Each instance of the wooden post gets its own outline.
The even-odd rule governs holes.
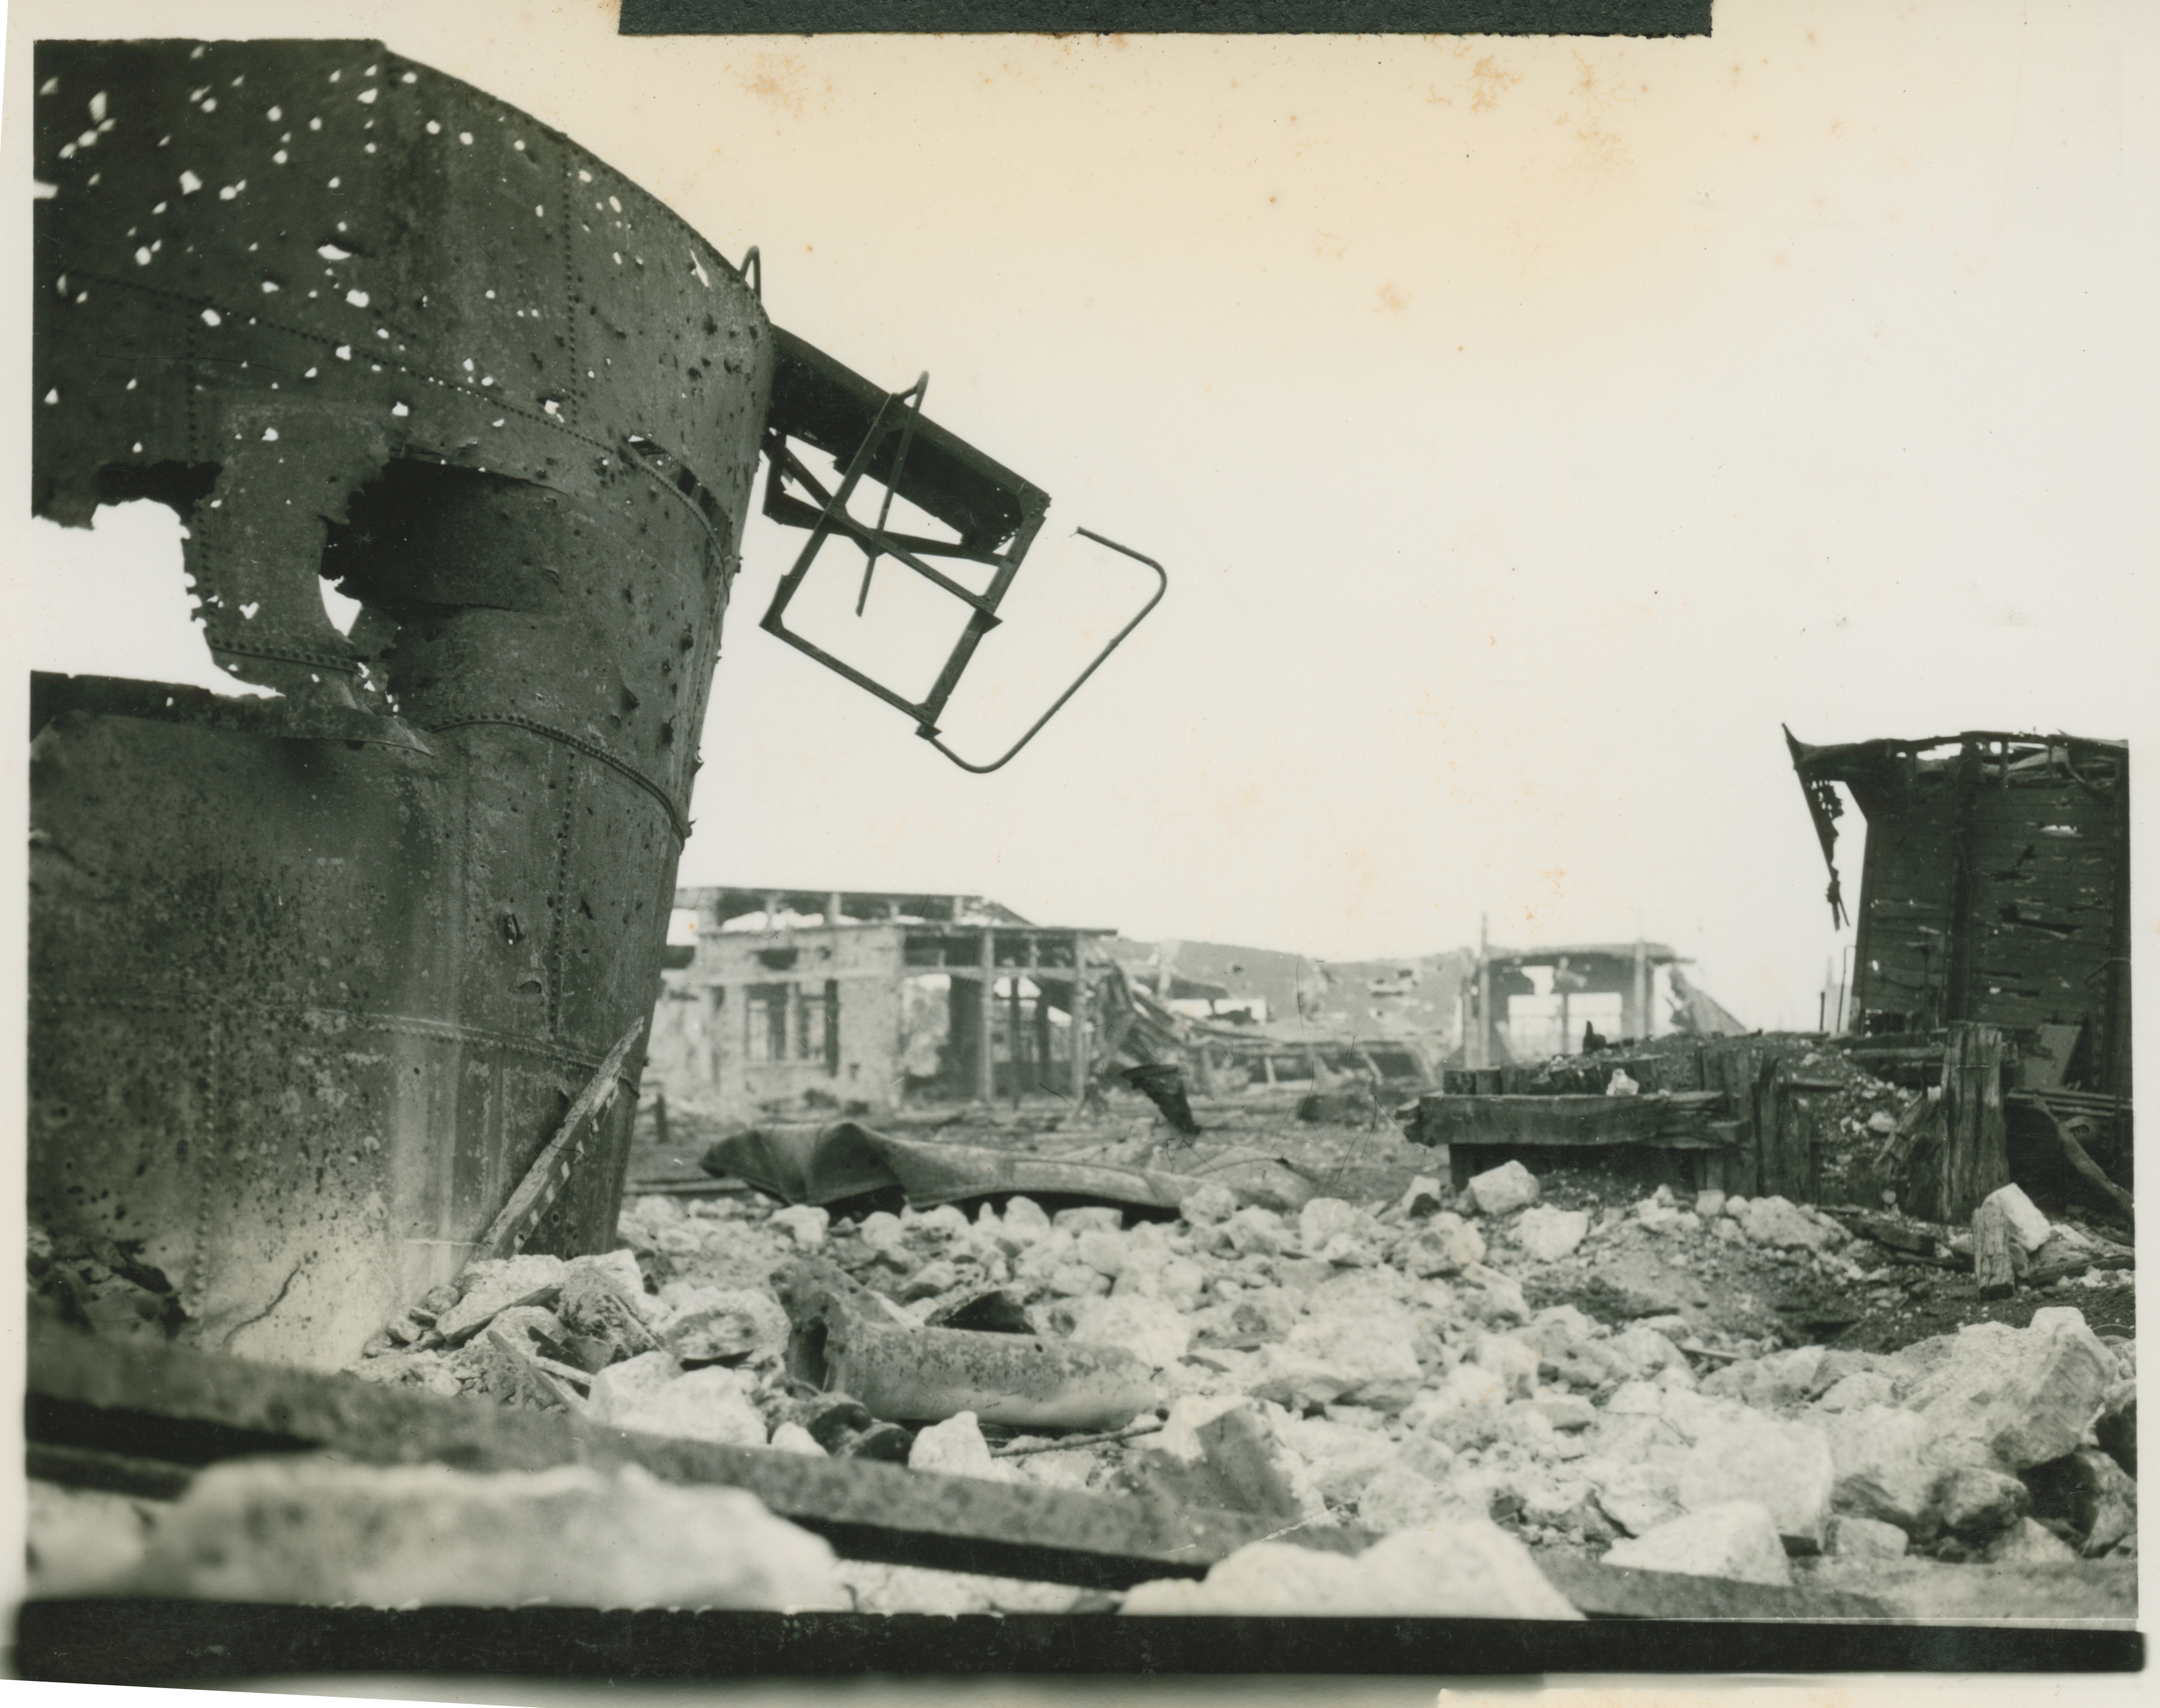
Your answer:
[[[1023,1001],[1020,989],[1021,977],[1016,968],[1008,987],[1009,1055],[1010,1059],[1012,1099],[1016,1108],[1020,1105],[1023,1090],[1023,1062],[1027,1052],[1022,1018]]]
[[[1758,1116],[1758,1061],[1755,1051],[1742,1045],[1720,1051],[1707,1058],[1706,1066],[1717,1073],[1728,1098],[1732,1119],[1738,1125],[1739,1143],[1727,1153],[1726,1191],[1752,1198],[1760,1190],[1760,1136]]]
[[[2002,1088],[2004,1041],[1997,1028],[1973,1022],[1954,1023],[1946,1041],[1943,1080],[1945,1124],[1944,1140],[1937,1154],[1936,1217],[1949,1222],[1965,1222],[1989,1193],[2010,1182]]]
[[[1630,1036],[1640,1040],[1647,1040],[1653,1036],[1654,1026],[1651,1014],[1649,985],[1649,965],[1646,942],[1639,936],[1635,942],[1632,985],[1633,1010],[1625,1028]]]
[[[982,927],[979,955],[979,979],[977,1093],[979,1100],[988,1104],[995,1097],[994,1032],[994,1029],[995,962],[994,932],[987,923]]]
[[[1810,1099],[1788,1087],[1784,1064],[1773,1062],[1762,1077],[1763,1092],[1758,1102],[1760,1190],[1799,1203],[1814,1202],[1819,1190],[1815,1114]]]
[[[1983,1300],[2010,1297],[2015,1292],[2015,1274],[2012,1253],[2012,1238],[2008,1216],[2001,1204],[1991,1199],[1982,1202],[1972,1215],[1971,1226],[1976,1275],[1979,1292]]]

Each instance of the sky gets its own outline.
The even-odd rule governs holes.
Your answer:
[[[1109,38],[622,39],[610,5],[311,4],[308,34],[370,36],[528,110],[644,184],[730,256],[758,245],[772,319],[896,391],[929,371],[928,413],[1053,495],[1049,525],[949,735],[971,757],[1001,750],[1148,592],[1148,575],[1073,538],[1083,525],[1162,562],[1165,601],[1028,750],[993,776],[963,774],[915,738],[910,723],[755,626],[800,537],[752,517],[705,737],[683,883],[986,893],[1036,921],[1358,958],[1425,954],[1491,937],[1510,947],[1649,937],[1695,958],[1699,981],[1750,1025],[1813,1026],[1834,935],[1817,845],[1783,745],[2007,728],[2142,740],[2154,718],[2146,600],[2153,528],[2152,295],[2160,23],[2138,6],[1720,0],[1709,40]],[[19,520],[8,568],[23,665],[210,683],[169,513],[132,506],[86,532]],[[174,33],[171,8],[75,0],[11,9],[8,125],[19,164],[31,35]],[[888,567],[873,604],[906,676],[930,673],[937,648]],[[190,8],[195,33],[290,34],[286,5]],[[855,569],[836,555],[812,582],[851,594]]]

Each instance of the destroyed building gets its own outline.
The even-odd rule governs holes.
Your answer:
[[[1867,821],[1851,987],[1845,1007],[1850,1031],[1872,1037],[1928,1033],[1955,1020],[1984,1021],[2016,1036],[2048,1081],[2128,1098],[2131,1086],[2127,747],[2123,742],[1991,732],[1812,746],[1785,735],[1830,873],[1828,896],[1835,922],[1846,914],[1834,853],[1843,786]]]
[[[1109,934],[1102,930],[1037,926],[985,897],[709,887],[678,890],[678,928],[652,1027],[646,1081],[675,1105],[721,1117],[745,1117],[767,1105],[886,1112],[910,1095],[935,1100],[1050,1093],[1077,1098],[1089,1074],[1089,946]]]
[[[2084,1186],[2128,1210],[2132,1160],[2128,750],[2121,741],[1997,732],[1810,746],[1785,732],[1829,873],[1827,898],[1836,924],[1847,916],[1835,852],[1845,788],[1867,822],[1849,986],[1838,993],[1839,1018],[1859,1058],[1912,1084],[1934,1085],[1944,1033],[1972,1032],[1988,1053],[1992,1140],[1984,1179],[2042,1178],[2065,1164]],[[1924,1168],[1914,1176],[1923,1205],[1938,1202],[1946,1191]],[[1913,1154],[1939,1151],[1917,1125]]]

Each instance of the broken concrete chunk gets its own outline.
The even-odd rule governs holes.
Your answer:
[[[964,1411],[919,1431],[915,1437],[907,1461],[910,1469],[1009,1483],[1018,1480],[1015,1467],[993,1459],[974,1413]]]
[[[1417,1176],[1413,1178],[1395,1207],[1405,1219],[1421,1220],[1446,1208],[1447,1196],[1437,1177]]]
[[[1654,1377],[1664,1370],[1677,1369],[1685,1373],[1689,1368],[1685,1355],[1664,1333],[1639,1322],[1613,1336],[1608,1344],[1612,1352],[1624,1359],[1647,1377]]]
[[[597,1280],[608,1285],[626,1300],[634,1301],[645,1296],[645,1279],[632,1251],[620,1248],[610,1251],[571,1258],[565,1265],[564,1283],[567,1287],[572,1281]]]
[[[1886,1560],[1903,1557],[1910,1546],[1907,1532],[1888,1523],[1856,1515],[1836,1514],[1830,1520],[1825,1550],[1832,1558],[1860,1560]]]
[[[1938,1456],[1946,1462],[1986,1464],[2012,1472],[2062,1457],[2077,1447],[2099,1413],[2113,1377],[2113,1360],[2073,1309],[2049,1308],[2035,1312],[2030,1326],[2022,1331],[1990,1321],[1966,1326],[1953,1337],[1946,1359],[1907,1394],[1904,1404],[1929,1420],[1939,1437]]]
[[[1677,1492],[1681,1504],[1692,1512],[1734,1501],[1752,1501],[1768,1508],[1781,1536],[1798,1552],[1820,1551],[1835,1478],[1831,1447],[1821,1431],[1810,1424],[1785,1421],[1750,1412],[1709,1422],[1698,1434],[1680,1467]]]
[[[1120,1610],[1129,1615],[1266,1614],[1347,1616],[1368,1612],[1363,1581],[1353,1559],[1285,1543],[1261,1542],[1240,1549],[1212,1568],[1206,1580],[1169,1579],[1143,1582],[1126,1592]]]
[[[1245,1206],[1220,1225],[1233,1249],[1240,1255],[1256,1254],[1272,1255],[1282,1253],[1293,1241],[1284,1219],[1275,1212],[1258,1206]]]
[[[1351,1373],[1331,1359],[1306,1347],[1274,1343],[1260,1349],[1259,1371],[1247,1389],[1254,1396],[1301,1412],[1320,1408],[1342,1398],[1353,1385]]]
[[[1682,1515],[1684,1510],[1676,1497],[1676,1475],[1669,1453],[1640,1462],[1615,1462],[1604,1459],[1582,1461],[1576,1467],[1591,1485],[1599,1509],[1617,1526],[1631,1534],[1642,1535]]]
[[[875,1212],[863,1219],[856,1232],[864,1246],[880,1257],[905,1267],[909,1264],[906,1239],[906,1231],[899,1217],[886,1212]]]
[[[1597,1411],[1589,1400],[1579,1395],[1569,1394],[1542,1394],[1532,1402],[1555,1430],[1571,1430],[1588,1428],[1597,1421]]]
[[[1063,1297],[1083,1298],[1108,1294],[1111,1288],[1109,1278],[1088,1265],[1076,1261],[1058,1265],[1049,1272],[1047,1280],[1051,1291]]]
[[[1704,1222],[1714,1221],[1725,1212],[1727,1196],[1721,1190],[1715,1188],[1704,1188],[1697,1193],[1695,1206],[1695,1214]]]
[[[787,1235],[800,1250],[817,1250],[827,1243],[830,1221],[829,1212],[820,1207],[796,1204],[780,1210],[770,1217],[768,1225]]]
[[[750,1380],[740,1372],[723,1366],[710,1366],[688,1373],[641,1397],[625,1409],[615,1409],[611,1401],[610,1421],[615,1427],[656,1435],[734,1446],[766,1446],[767,1432],[761,1416],[750,1401]]]
[[[1326,1503],[1299,1453],[1278,1434],[1254,1406],[1239,1399],[1226,1403],[1187,1396],[1174,1404],[1164,1430],[1134,1442],[1117,1480],[1127,1493],[1177,1504],[1243,1512],[1285,1523],[1302,1523],[1325,1517]]]
[[[588,1415],[594,1422],[622,1427],[622,1419],[653,1399],[683,1375],[682,1367],[672,1353],[656,1350],[610,1366],[595,1375],[589,1398]]]
[[[1151,1369],[1162,1370],[1178,1363],[1185,1355],[1192,1337],[1192,1323],[1166,1300],[1127,1295],[1090,1300],[1076,1311],[1071,1338],[1076,1342],[1121,1347]]]
[[[897,1296],[902,1303],[911,1303],[927,1299],[934,1299],[956,1290],[960,1286],[960,1273],[956,1264],[944,1259],[930,1261],[902,1282],[897,1289]]]
[[[1140,1445],[1145,1451],[1164,1454],[1186,1463],[1198,1463],[1206,1451],[1197,1432],[1202,1426],[1226,1413],[1248,1403],[1241,1394],[1181,1395],[1169,1406],[1162,1430],[1143,1438]]]
[[[1321,1305],[1289,1332],[1283,1350],[1289,1355],[1301,1354],[1342,1371],[1345,1379],[1342,1389],[1319,1403],[1348,1402],[1390,1414],[1400,1411],[1416,1394],[1425,1378],[1415,1352],[1418,1323],[1407,1310],[1376,1296],[1356,1300]]]
[[[859,1613],[927,1615],[940,1617],[1062,1613],[1072,1611],[1075,1602],[1086,1593],[1070,1586],[1004,1578],[981,1574],[855,1560],[843,1560],[839,1574]]]
[[[1527,1323],[1530,1312],[1522,1285],[1512,1278],[1481,1264],[1465,1269],[1462,1279],[1467,1284],[1462,1295],[1463,1302],[1472,1316],[1488,1325]]]
[[[1501,1376],[1473,1363],[1462,1363],[1451,1368],[1435,1388],[1420,1394],[1403,1412],[1404,1425],[1415,1430],[1427,1430],[1457,1412],[1474,1409],[1497,1409],[1507,1401],[1506,1383]]]
[[[34,1480],[27,1482],[24,1534],[27,1594],[34,1598],[127,1594],[144,1557],[156,1508],[115,1493]]]
[[[1981,1556],[1986,1564],[2028,1566],[2074,1563],[2078,1554],[2043,1526],[2028,1517],[2005,1531]]]
[[[1967,1542],[1979,1542],[1995,1536],[2028,1514],[2032,1506],[2032,1496],[2024,1482],[2015,1477],[1986,1467],[1961,1466],[1945,1473],[1936,1488],[1935,1504],[1942,1528]]]
[[[1607,1565],[1774,1585],[1789,1585],[1791,1576],[1778,1526],[1766,1507],[1752,1501],[1732,1501],[1692,1511],[1634,1538],[1615,1543],[1604,1557]]]
[[[1482,1213],[1489,1217],[1506,1215],[1537,1202],[1540,1191],[1538,1181],[1519,1160],[1512,1160],[1473,1177],[1467,1182],[1467,1191]]]
[[[2048,1242],[2053,1229],[2048,1217],[2037,1208],[2020,1187],[2012,1183],[1989,1193],[1981,1204],[1996,1206],[2004,1215],[2018,1244],[2029,1254]]]
[[[1308,1254],[1319,1254],[1333,1238],[1344,1234],[1356,1234],[1365,1230],[1366,1219],[1359,1211],[1343,1200],[1324,1197],[1311,1199],[1301,1209],[1298,1218],[1300,1246]]]
[[[439,1316],[434,1328],[446,1343],[455,1346],[471,1337],[502,1311],[520,1306],[551,1304],[558,1295],[568,1269],[563,1259],[550,1256],[522,1255],[503,1259],[485,1260],[470,1264],[460,1279],[463,1290],[457,1303]]]
[[[1514,1228],[1515,1237],[1529,1256],[1538,1262],[1554,1263],[1571,1254],[1580,1246],[1589,1231],[1590,1219],[1586,1212],[1561,1210],[1550,1206],[1536,1205],[1524,1210]]]
[[[1462,1516],[1390,1536],[1354,1560],[1271,1541],[1249,1544],[1212,1567],[1205,1581],[1164,1580],[1138,1586],[1125,1596],[1124,1612],[1133,1614],[1200,1614],[1384,1616],[1571,1619],[1582,1617],[1540,1573],[1528,1550],[1487,1520]]]
[[[1411,1276],[1421,1279],[1456,1275],[1482,1264],[1487,1244],[1479,1231],[1451,1212],[1443,1212],[1400,1243],[1396,1259]]]
[[[1739,1218],[1743,1233],[1751,1243],[1781,1249],[1803,1248],[1819,1252],[1834,1243],[1836,1237],[1826,1224],[1781,1197],[1772,1196],[1750,1200]]]
[[[1324,1496],[1334,1502],[1350,1503],[1384,1469],[1399,1461],[1399,1449],[1384,1433],[1316,1418],[1306,1419],[1282,1415],[1269,1419],[1275,1434],[1304,1460],[1312,1481]]]
[[[145,1592],[222,1601],[310,1604],[512,1606],[542,1602],[575,1607],[696,1607],[846,1610],[825,1541],[772,1516],[754,1497],[738,1490],[662,1483],[635,1466],[605,1473],[587,1467],[481,1475],[434,1466],[375,1467],[292,1456],[210,1466],[156,1529],[144,1565]]]
[[[1357,1523],[1380,1535],[1424,1528],[1438,1519],[1463,1512],[1437,1480],[1398,1461],[1378,1471],[1357,1496]]]
[[[1078,1262],[1094,1270],[1106,1279],[1114,1280],[1126,1266],[1125,1242],[1119,1231],[1090,1228],[1078,1231],[1076,1238],[1075,1255]]]
[[[1535,1349],[1515,1337],[1488,1332],[1478,1335],[1472,1358],[1475,1364],[1500,1378],[1507,1399],[1534,1399],[1537,1394],[1539,1356]]]
[[[776,1450],[818,1457],[828,1456],[825,1449],[802,1424],[791,1420],[783,1422],[774,1430],[769,1445]]]
[[[790,1331],[788,1316],[776,1298],[762,1290],[696,1288],[678,1295],[672,1311],[654,1326],[663,1346],[685,1363],[743,1359],[756,1364],[776,1361],[786,1347]]]
[[[1393,1595],[1394,1602],[1379,1611],[1410,1616],[1571,1620],[1584,1617],[1542,1576],[1528,1549],[1486,1519],[1469,1516],[1390,1535],[1358,1558],[1364,1580]]]
[[[1832,1412],[1861,1409],[1892,1404],[1895,1389],[1891,1378],[1879,1372],[1861,1370],[1833,1384],[1815,1403],[1823,1411]]]
[[[1926,1420],[1904,1409],[1876,1404],[1833,1415],[1825,1425],[1836,1475],[1832,1501],[1838,1512],[1893,1524],[1909,1535],[1924,1535],[1931,1526],[1934,1496],[1945,1469],[1931,1457],[1934,1431]]]

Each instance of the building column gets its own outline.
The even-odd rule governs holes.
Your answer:
[[[979,954],[979,1023],[977,1075],[977,1096],[985,1104],[994,1100],[995,1095],[994,1034],[994,1025],[995,966],[994,933],[987,923],[982,927]]]
[[[1088,1080],[1090,1039],[1088,1015],[1091,993],[1087,979],[1087,941],[1076,935],[1073,946],[1074,962],[1072,994],[1069,1011],[1070,1026],[1070,1093],[1076,1108],[1084,1101]]]

